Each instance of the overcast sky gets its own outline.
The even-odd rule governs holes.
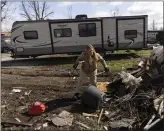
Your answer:
[[[107,16],[109,17],[113,15],[113,13],[112,11],[117,8],[118,10],[119,8],[119,14],[120,16],[139,15],[148,15],[149,20],[148,18],[149,30],[150,28],[153,20],[155,20],[156,25],[158,28],[163,27],[163,3],[162,1],[156,2],[151,2],[146,1],[148,2],[48,2],[51,11],[54,11],[54,14],[49,17],[49,19],[57,19],[68,18],[67,10],[68,6],[72,6],[72,16],[74,19],[76,15],[81,14],[87,14],[88,17],[98,17]],[[20,2],[13,2],[10,6],[10,13],[9,11],[10,18],[2,23],[2,31],[5,31],[10,30],[14,21],[17,21],[26,20],[20,16]],[[15,9],[15,11],[12,10]]]

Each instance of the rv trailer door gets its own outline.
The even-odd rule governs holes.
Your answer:
[[[117,29],[118,35],[117,34],[118,41],[117,39],[118,43],[118,49],[142,49],[144,46],[144,20],[142,19],[117,19]]]

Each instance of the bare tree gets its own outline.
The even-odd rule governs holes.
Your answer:
[[[157,30],[157,26],[156,28],[157,23],[155,21],[154,19],[151,25],[151,29],[153,30]]]
[[[45,19],[54,13],[53,11],[49,11],[49,7],[50,7],[47,2],[40,2],[36,1],[24,2],[22,1],[21,5],[21,9],[22,13],[19,14],[24,17],[28,20],[41,20]]]
[[[8,12],[7,3],[6,1],[1,1],[1,22],[5,20],[6,19],[8,14],[6,13]]]
[[[111,13],[113,17],[120,15],[119,14],[119,9],[120,8],[116,7],[115,8],[111,10]]]
[[[72,19],[72,5],[71,5],[67,7],[67,12],[69,20],[70,19]]]

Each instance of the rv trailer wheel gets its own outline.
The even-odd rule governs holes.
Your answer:
[[[29,56],[32,57],[34,59],[36,59],[37,56]]]

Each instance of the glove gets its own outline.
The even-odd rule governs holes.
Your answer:
[[[109,68],[107,67],[105,67],[105,72],[109,72]]]
[[[78,64],[75,63],[73,66],[74,69],[76,69],[78,65]]]

